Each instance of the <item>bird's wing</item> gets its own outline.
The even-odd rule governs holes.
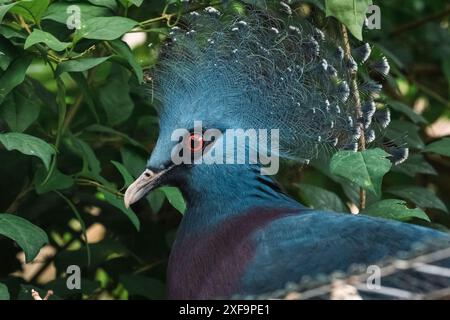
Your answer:
[[[395,256],[401,251],[411,250],[415,243],[422,242],[432,238],[446,239],[450,245],[450,237],[443,233],[431,229],[384,219],[335,213],[313,211],[308,213],[287,216],[276,220],[253,234],[255,253],[247,267],[242,282],[244,291],[250,294],[263,293],[282,288],[289,282],[299,282],[303,276],[316,276],[322,274],[328,275],[336,271],[342,271],[346,272],[351,265],[358,264],[372,265],[388,257]]]

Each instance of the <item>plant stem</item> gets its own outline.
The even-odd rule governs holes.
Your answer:
[[[32,184],[28,182],[27,181],[22,189],[10,205],[6,210],[5,212],[10,213],[15,213],[18,208],[20,205],[20,204],[25,197],[33,188]]]
[[[361,106],[361,101],[357,81],[357,76],[356,72],[350,72],[350,97],[355,104],[355,113],[357,121],[357,125],[360,126],[361,134],[358,143],[358,151],[365,151],[365,140],[364,127],[362,121],[358,121],[363,117]],[[351,57],[351,50],[348,33],[345,25],[341,24],[342,33],[344,50],[345,60],[349,61]],[[359,193],[360,197],[360,201],[359,206],[360,211],[364,209],[366,205],[366,191],[362,188],[360,188]]]
[[[82,178],[75,179],[79,185],[96,187],[100,189],[102,189],[117,196],[122,197],[124,196],[124,194],[116,190],[115,190],[103,185],[100,183],[96,181],[83,178]]]
[[[450,14],[450,6],[447,6],[444,10],[444,11],[439,12],[426,16],[421,19],[401,25],[391,32],[390,36],[395,37],[405,32],[409,31],[413,29],[421,26],[427,23],[444,17]]]

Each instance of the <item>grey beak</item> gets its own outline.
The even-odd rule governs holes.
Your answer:
[[[149,169],[146,169],[127,189],[124,196],[124,203],[127,208],[132,204],[138,201],[142,198],[146,196],[149,192],[156,188],[160,186],[161,182],[161,177],[171,168],[168,168],[156,173]]]

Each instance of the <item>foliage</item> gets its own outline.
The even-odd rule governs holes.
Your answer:
[[[163,296],[167,259],[176,229],[186,205],[178,189],[167,186],[154,191],[146,199],[129,210],[123,206],[123,190],[141,173],[158,134],[157,115],[147,91],[142,89],[143,69],[151,67],[157,60],[160,47],[169,29],[186,12],[212,4],[228,7],[242,13],[245,2],[264,7],[266,1],[198,1],[192,4],[176,0],[92,0],[86,1],[42,0],[0,1],[0,141],[1,173],[0,190],[0,299],[30,299],[30,289],[34,288],[44,295],[47,289],[54,289],[56,298],[112,298],[116,299],[141,298],[155,299]],[[353,212],[358,205],[360,187],[368,191],[366,214],[442,228],[450,227],[448,212],[450,185],[450,138],[439,138],[449,133],[450,43],[447,1],[373,1],[382,8],[382,29],[361,31],[365,11],[370,0],[291,1],[298,10],[309,14],[320,23],[338,18],[356,38],[368,40],[377,55],[386,54],[392,66],[391,75],[384,82],[385,90],[380,99],[391,108],[393,121],[386,132],[387,137],[410,148],[410,158],[402,164],[392,167],[384,150],[369,148],[365,151],[336,153],[330,163],[317,163],[300,169],[295,165],[284,165],[278,179],[292,195],[307,205],[319,209]],[[65,285],[67,265],[78,264],[82,269],[82,290],[68,290]],[[146,39],[130,47],[125,40],[139,31]],[[24,263],[39,259],[39,273],[31,273]],[[437,121],[446,123],[446,133],[438,135],[432,129]],[[57,254],[48,256],[38,250],[45,244]],[[48,266],[55,266],[54,274],[48,276]],[[23,250],[25,258],[16,255]]]

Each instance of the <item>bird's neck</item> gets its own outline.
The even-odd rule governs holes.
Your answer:
[[[279,207],[298,209],[303,208],[300,204],[289,197],[281,191],[275,181],[269,176],[263,176],[257,166],[232,165],[220,165],[216,166],[200,166],[193,168],[190,175],[180,187],[187,202],[188,208],[179,231],[181,236],[214,228],[226,220],[246,213],[256,208],[270,209]]]

